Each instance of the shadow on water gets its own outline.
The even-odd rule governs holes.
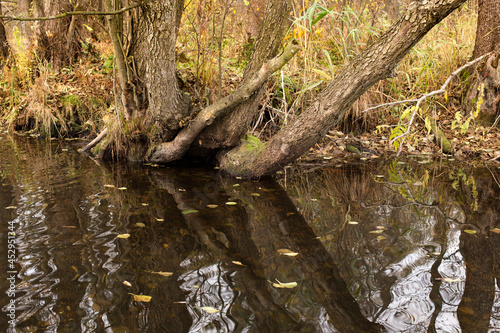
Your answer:
[[[499,256],[500,174],[498,169],[473,170],[443,163],[436,165],[425,161],[377,163],[369,166],[321,168],[311,173],[289,168],[286,176],[277,180],[245,181],[227,178],[216,170],[159,168],[101,163],[80,155],[71,142],[44,142],[0,135],[0,207],[1,259],[8,266],[8,226],[15,226],[16,242],[14,267],[0,270],[0,332],[402,332],[484,332],[500,328],[499,288],[497,282]],[[15,299],[16,331],[9,324],[9,301]],[[15,270],[15,297],[8,296],[10,270]],[[134,295],[151,295],[151,302],[135,302]]]

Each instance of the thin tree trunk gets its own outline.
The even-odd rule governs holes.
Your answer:
[[[476,67],[477,71],[477,80],[471,87],[468,93],[467,100],[469,104],[467,108],[471,114],[476,111],[478,106],[476,101],[482,98],[483,103],[480,106],[480,111],[478,115],[478,122],[491,125],[500,114],[500,69],[499,65],[500,55],[500,1],[496,0],[479,0],[478,19],[473,57],[475,59],[489,52],[496,51],[492,56]]]
[[[4,21],[0,19],[0,52],[3,59],[7,59],[8,58],[10,53],[10,49],[9,45],[7,41],[6,31],[3,22]],[[0,15],[2,15],[3,11],[2,12],[1,1],[0,3]]]
[[[235,176],[250,178],[256,178],[265,175],[270,175],[296,159],[312,147],[337,123],[339,119],[366,90],[378,81],[394,75],[394,69],[417,42],[421,40],[429,30],[462,4],[466,0],[432,0],[424,2],[420,1],[411,3],[401,18],[375,43],[370,46],[349,64],[305,110],[289,125],[284,128],[268,142],[256,153],[250,153],[244,148],[248,145],[241,145],[222,157],[220,162],[223,169]]]
[[[238,144],[241,138],[247,131],[258,110],[258,107],[266,88],[267,80],[252,96],[252,97],[237,106],[232,110],[228,112],[220,119],[204,130],[193,144],[193,150],[206,149],[217,149],[229,147],[233,147]],[[244,84],[260,69],[263,63],[277,55],[284,36],[291,23],[290,17],[290,13],[292,9],[292,1],[286,0],[270,0],[267,7],[256,44],[249,63],[245,70],[242,82]]]

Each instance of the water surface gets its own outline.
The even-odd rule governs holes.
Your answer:
[[[275,180],[247,181],[230,178],[213,168],[154,168],[150,166],[100,162],[78,153],[73,141],[46,141],[2,135],[0,139],[0,292],[0,332],[494,332],[500,329],[500,307],[498,282],[500,253],[500,170],[494,166],[476,169],[445,160],[433,161],[423,158],[407,161],[390,161],[346,166],[334,165],[306,169],[298,167],[289,168]],[[9,268],[8,233],[15,226],[15,264]],[[15,300],[15,330],[8,324],[9,302]],[[15,297],[9,297],[10,271],[15,271]],[[152,296],[149,302],[134,301],[134,295]]]

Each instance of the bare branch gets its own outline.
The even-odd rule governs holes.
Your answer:
[[[80,15],[85,16],[104,16],[115,15],[120,14],[131,9],[139,7],[139,4],[135,4],[133,5],[127,6],[115,11],[98,11],[94,12],[80,11],[74,11],[62,13],[54,16],[42,17],[30,17],[16,16],[0,15],[0,19],[4,19],[8,21],[44,21],[64,18],[64,17]]]
[[[388,107],[396,105],[416,102],[418,103],[430,97],[435,95],[444,93],[447,86],[455,76],[459,74],[465,69],[475,64],[481,60],[485,57],[491,55],[492,51],[472,61],[468,62],[453,72],[447,79],[440,89],[431,92],[423,95],[417,99],[411,99],[398,101],[387,103],[382,104],[368,108],[362,111],[364,113],[380,108],[384,107]]]
[[[106,135],[108,133],[108,129],[106,127],[98,136],[83,148],[82,147],[81,152],[84,152],[89,150],[99,143]]]
[[[405,103],[416,102],[413,112],[408,123],[406,124],[407,128],[405,132],[393,138],[390,142],[390,144],[400,139],[399,147],[397,155],[401,153],[404,141],[409,134],[414,121],[415,117],[418,112],[420,104],[426,99],[435,95],[445,93],[446,88],[453,78],[461,73],[465,69],[479,62],[484,58],[492,54],[492,51],[472,61],[468,62],[453,72],[446,80],[440,89],[424,94],[418,99],[406,100],[397,102],[393,102],[369,108],[363,111],[364,112],[374,109],[386,106],[390,106]]]

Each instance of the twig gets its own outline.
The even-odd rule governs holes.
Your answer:
[[[363,114],[369,111],[383,107],[387,107],[402,104],[410,103],[415,102],[419,103],[427,98],[435,95],[444,93],[447,86],[451,81],[450,80],[459,74],[465,69],[475,64],[480,61],[485,57],[490,55],[494,52],[490,52],[465,64],[453,72],[447,79],[440,89],[431,92],[423,95],[417,99],[410,99],[382,104],[368,108],[362,111]]]
[[[99,143],[107,134],[108,132],[108,128],[105,128],[98,136],[83,148],[82,147],[81,152],[85,152],[89,150]]]
[[[401,153],[404,141],[409,134],[414,121],[415,117],[418,112],[420,104],[426,99],[430,97],[438,94],[442,94],[446,92],[446,88],[453,78],[461,73],[465,69],[479,62],[484,58],[492,54],[492,51],[480,57],[468,62],[453,72],[446,80],[440,89],[431,92],[426,94],[423,94],[420,98],[395,102],[388,103],[369,108],[363,111],[363,113],[368,111],[374,109],[386,106],[390,106],[405,103],[416,102],[414,110],[407,124],[407,128],[405,132],[393,138],[390,142],[390,144],[400,139],[401,139],[398,150],[397,157]]]
[[[74,11],[62,13],[54,16],[42,17],[30,17],[16,16],[0,15],[0,19],[19,21],[42,21],[58,19],[63,18],[69,16],[79,15],[86,16],[99,16],[116,15],[140,6],[140,4],[136,4],[128,6],[115,11],[97,11],[93,12],[81,11]]]

